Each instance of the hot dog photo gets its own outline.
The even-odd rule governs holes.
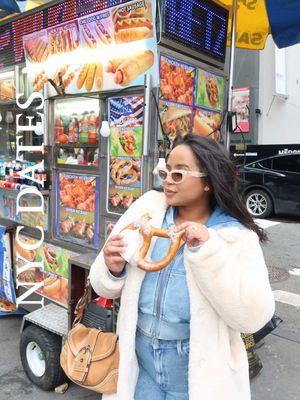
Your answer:
[[[114,26],[114,35],[116,43],[124,43],[153,37],[152,7],[151,2],[149,1],[136,1],[123,5],[112,10],[112,19]]]
[[[207,108],[215,110],[221,110],[223,106],[224,93],[225,87],[225,82],[224,78],[200,69],[198,69],[197,74],[196,100],[196,105],[198,106]]]
[[[198,134],[202,136],[209,136],[215,140],[218,140],[220,136],[221,114],[220,113],[202,109],[196,109],[195,111],[193,125],[193,133]]]
[[[81,18],[79,21],[79,27],[82,45],[87,48],[94,49],[102,45],[106,46],[114,43],[113,22],[112,24],[111,16],[109,11],[105,11],[100,13],[95,14],[86,18]]]
[[[93,92],[105,90],[119,89],[127,86],[144,84],[144,73],[151,73],[154,86],[158,85],[159,80],[157,47],[155,33],[153,26],[153,12],[152,5],[150,0],[128,2],[119,6],[114,6],[76,20],[24,36],[24,48],[29,79],[32,90],[39,92],[46,87],[50,96],[58,95],[57,88],[67,94]],[[182,94],[184,102],[190,97],[190,92]]]
[[[68,296],[68,280],[58,275],[47,272],[43,272],[43,276],[44,286],[37,291],[44,296],[62,304],[66,305]]]
[[[24,259],[33,262],[43,262],[43,269],[35,267],[28,269],[20,274],[19,274],[18,278],[23,284],[44,282],[44,286],[37,291],[44,296],[65,305],[67,304],[68,286],[68,272],[69,268],[68,264],[69,258],[77,256],[78,254],[74,252],[45,242],[45,243],[36,250],[26,250],[14,239],[14,251],[19,253]],[[27,244],[31,244],[36,243],[36,240],[20,235],[21,241]],[[25,263],[20,257],[17,261],[19,268],[25,265]]]
[[[6,101],[13,100],[15,97],[15,92],[14,83],[13,79],[6,79],[4,80],[0,80],[0,100]]]
[[[114,83],[121,86],[127,86],[131,84],[135,79],[142,75],[153,66],[155,58],[153,51],[149,50],[145,50],[136,53],[130,56],[118,57],[110,59],[108,63],[105,71],[114,75]]]

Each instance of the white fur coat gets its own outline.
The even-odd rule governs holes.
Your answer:
[[[250,391],[247,355],[239,332],[250,333],[258,330],[272,318],[274,311],[274,300],[264,259],[257,235],[252,231],[232,227],[218,230],[209,229],[210,238],[198,252],[191,253],[186,246],[184,256],[191,308],[189,372],[189,400],[250,400]],[[119,335],[120,355],[119,376],[117,394],[103,396],[103,400],[133,400],[139,369],[135,352],[135,337],[138,314],[138,298],[145,272],[133,266],[128,266],[126,279],[114,281],[109,278],[102,252],[100,252],[91,268],[90,277],[93,288],[99,295],[108,298],[121,298],[121,305],[119,313],[117,330]],[[115,234],[147,212],[152,216],[151,225],[161,227],[167,206],[164,194],[151,190],[137,200],[119,220],[111,234]],[[151,252],[155,242],[154,240],[149,251]]]

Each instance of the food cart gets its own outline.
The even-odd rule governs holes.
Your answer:
[[[44,95],[44,136],[31,132],[25,135],[23,144],[40,145],[45,142],[45,154],[36,151],[26,155],[19,166],[13,154],[16,146],[14,133],[16,117],[15,93],[9,94],[9,99],[1,100],[0,111],[2,118],[0,126],[7,136],[3,161],[6,171],[0,184],[1,224],[8,226],[23,226],[21,243],[34,244],[38,239],[37,225],[45,230],[45,240],[38,249],[24,251],[18,241],[14,240],[14,268],[23,265],[17,254],[34,263],[42,263],[44,268],[31,268],[18,275],[17,295],[22,296],[26,290],[26,283],[43,283],[31,296],[37,302],[32,312],[32,305],[21,304],[29,313],[23,319],[21,338],[21,356],[24,369],[31,380],[42,389],[51,390],[65,379],[59,365],[61,342],[71,324],[74,306],[82,291],[89,268],[115,222],[137,198],[154,186],[152,172],[160,155],[168,150],[177,136],[192,132],[222,140],[227,88],[227,73],[225,66],[228,10],[208,0],[161,0],[123,1],[119,0],[97,1],[70,0],[44,6],[0,25],[0,55],[3,68],[0,72],[13,74],[16,90],[27,98],[35,91]],[[27,163],[39,162],[44,158],[45,170],[37,170],[37,180],[45,182],[44,187],[39,183],[35,183],[44,198],[44,213],[16,213],[17,194],[26,181],[18,182],[14,174]],[[34,205],[37,200],[28,195],[21,199],[23,206]],[[29,106],[24,113],[24,117],[31,115]],[[13,39],[4,41],[9,33]],[[50,345],[52,350],[50,355],[46,350]],[[44,298],[43,308],[38,302]]]

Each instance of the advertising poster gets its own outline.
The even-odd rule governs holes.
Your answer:
[[[141,196],[141,188],[120,187],[112,185],[110,185],[109,188],[108,211],[108,212],[116,214],[121,214],[125,212],[129,208],[131,204]]]
[[[0,192],[0,216],[1,218],[15,220],[16,218],[16,197],[14,193],[1,189]]]
[[[69,173],[59,173],[57,176],[57,195],[56,230],[57,236],[73,243],[95,247],[98,245],[98,221],[99,199],[99,179],[95,176],[91,176]]]
[[[200,69],[198,69],[197,72],[196,98],[195,105],[198,106],[220,111],[223,109],[223,103],[225,86],[225,82],[224,78]]]
[[[130,2],[101,11],[55,27],[25,36],[23,42],[30,83],[33,89],[38,92],[50,79],[67,93],[78,93],[118,89],[130,86],[143,85],[145,72],[151,74],[154,87],[158,85],[158,67],[156,37],[156,32],[154,28],[155,14],[155,2],[151,0],[143,0]],[[51,95],[56,94],[50,82],[47,86]]]
[[[110,156],[109,175],[109,195],[107,208],[109,212],[120,214],[125,212],[135,200],[141,196],[141,157],[118,157]]]
[[[43,262],[44,269],[34,268],[29,269],[19,275],[19,280],[26,285],[26,282],[30,282],[35,283],[44,281],[44,286],[36,292],[41,295],[61,304],[66,306],[68,299],[68,265],[69,259],[78,255],[78,254],[51,244],[45,243],[36,250],[29,251],[20,248],[15,240],[15,251],[18,251],[23,257],[32,262]],[[35,243],[35,240],[21,235],[22,242],[29,243]],[[19,266],[20,268],[22,265],[22,260],[18,260]]]
[[[8,233],[5,233],[6,227],[0,226],[0,316],[6,315],[10,314],[23,313],[21,310],[17,310],[16,301],[16,297],[13,279],[12,262],[10,254],[11,249],[10,246],[10,238]]]
[[[115,222],[111,221],[106,221],[105,230],[105,240],[107,240],[107,239],[111,233],[115,225]]]
[[[48,198],[44,198],[44,214],[37,212],[20,212],[16,216],[16,201],[17,193],[8,191],[10,190],[0,189],[0,218],[14,220],[24,225],[32,227],[41,226],[46,232],[48,229]],[[29,194],[21,196],[20,202],[20,206],[25,207],[35,207],[41,205],[41,200],[37,196]]]
[[[1,78],[1,73],[0,75],[0,101],[10,101],[15,99],[15,98],[14,77],[8,78]]]
[[[243,133],[248,133],[250,128],[249,124],[250,96],[250,90],[249,86],[244,88],[237,88],[233,89],[232,110],[237,113],[237,122],[238,128],[236,133],[242,132]]]
[[[34,227],[38,226],[42,227],[46,231],[48,231],[48,227],[49,205],[49,199],[44,197],[44,214],[40,212],[19,212],[17,216],[16,215],[16,220],[23,225]],[[41,200],[37,196],[29,194],[25,194],[20,199],[19,203],[21,207],[36,207],[41,205]]]
[[[123,156],[140,157],[142,156],[143,142],[143,109],[144,105],[142,96],[131,97],[113,98],[109,100],[109,116],[111,133],[110,138],[110,156]]]
[[[137,187],[141,187],[141,158],[137,157],[136,158],[124,157],[116,157],[110,156],[110,185]]]
[[[178,136],[183,136],[189,133],[193,133],[205,136],[209,136],[215,140],[219,140],[220,136],[221,112],[223,108],[223,103],[225,86],[225,82],[224,78],[203,70],[171,57],[163,55],[160,56],[160,88],[161,92],[159,104],[160,117],[161,121],[158,120],[158,146],[159,150],[168,150]]]
[[[193,133],[203,136],[209,136],[215,140],[218,140],[220,136],[219,128],[221,123],[221,113],[213,111],[199,108],[196,108],[194,113],[193,126]]]
[[[186,106],[179,104],[173,103],[166,101],[160,101],[159,105],[160,115],[161,120],[164,132],[172,144],[177,136],[183,136],[191,132],[192,122],[192,107]],[[161,129],[158,130],[161,132]]]
[[[162,97],[167,100],[175,102],[192,106],[193,104],[193,99],[195,76],[195,68],[186,64],[169,57],[161,56],[160,63],[160,86]]]

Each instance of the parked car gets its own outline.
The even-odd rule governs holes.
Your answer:
[[[240,191],[245,201],[248,210],[253,217],[258,218],[265,218],[269,216],[273,213],[278,214],[289,214],[295,216],[300,216],[300,153],[298,154],[278,155],[258,160],[242,166],[237,166],[237,174],[240,179]]]

